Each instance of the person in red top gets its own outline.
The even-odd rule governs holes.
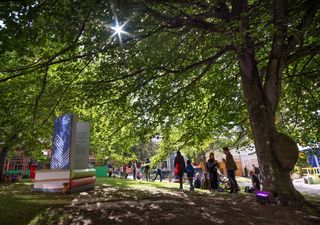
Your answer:
[[[177,151],[177,154],[174,160],[175,176],[179,179],[180,187],[180,192],[183,192],[183,176],[185,169],[185,161],[180,151]]]

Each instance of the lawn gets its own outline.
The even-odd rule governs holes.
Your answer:
[[[32,183],[25,181],[14,184],[0,184],[0,225],[46,224],[51,224],[162,224],[166,223],[173,224],[224,224],[228,225],[239,224],[295,224],[299,225],[320,224],[320,218],[315,211],[310,211],[300,208],[292,208],[275,205],[261,205],[256,202],[254,195],[244,194],[212,193],[202,190],[198,190],[194,193],[190,193],[185,185],[185,193],[179,193],[179,183],[137,181],[114,178],[98,178],[95,190],[69,195],[54,193],[35,193],[31,191]],[[318,201],[316,198],[311,201]]]
[[[37,215],[42,212],[46,209],[50,208],[61,207],[65,205],[70,203],[74,197],[74,195],[67,195],[51,193],[40,193],[32,192],[32,188],[33,184],[27,181],[19,181],[21,182],[10,184],[0,184],[0,225],[14,224],[19,225],[27,224]]]
[[[23,180],[19,182],[11,184],[0,184],[0,225],[9,225],[14,224],[21,225],[28,224],[48,209],[52,209],[59,208],[72,203],[72,200],[79,194],[73,194],[67,195],[59,193],[50,193],[32,192],[33,183],[28,180]],[[166,182],[154,182],[138,181],[114,178],[97,178],[97,184],[100,185],[106,184],[117,187],[144,190],[155,188],[172,189],[178,189],[179,184]]]

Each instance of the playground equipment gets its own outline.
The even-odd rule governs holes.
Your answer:
[[[320,182],[320,167],[310,167],[306,168],[302,168],[304,179],[305,183],[312,184],[319,184]]]
[[[15,175],[23,177],[29,177],[30,173],[29,166],[29,158],[14,158],[10,159],[6,159],[5,161],[4,168],[4,174],[11,175]]]
[[[304,178],[305,183],[312,184],[319,184],[320,182],[320,159],[319,154],[320,156],[320,152],[319,148],[317,149],[310,148],[306,148],[302,150],[306,155],[307,157],[307,161],[310,166],[310,167],[301,168],[303,169],[302,170]]]
[[[95,175],[95,169],[90,169],[88,164],[89,154],[89,123],[83,122],[77,122],[75,116],[71,114],[66,114],[55,119],[53,138],[51,152],[51,157],[50,170],[44,170],[36,172],[34,187],[34,191],[55,192],[75,192],[89,189],[93,189],[96,180]]]

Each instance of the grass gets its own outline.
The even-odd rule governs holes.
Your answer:
[[[67,195],[59,193],[54,193],[32,192],[33,183],[28,180],[23,180],[16,183],[8,184],[0,184],[0,225],[18,224],[21,225],[28,224],[35,218],[43,213],[47,208],[57,208],[71,203],[71,202],[78,194],[73,194]],[[108,185],[123,188],[143,189],[144,188],[153,188],[178,189],[179,183],[157,182],[136,181],[127,179],[111,178],[97,178],[97,184],[104,185]]]
[[[45,212],[52,212],[57,217],[62,216],[55,210],[51,210],[56,208],[63,211],[63,206],[68,205],[72,202],[73,199],[78,198],[79,194],[78,193],[67,195],[59,193],[52,193],[32,192],[33,183],[27,180],[23,180],[19,182],[11,184],[0,184],[0,225],[6,225],[15,224],[19,225],[36,224],[47,224],[49,218],[45,216],[49,214]],[[114,187],[121,191],[112,192],[113,198],[117,199],[117,196],[123,192],[131,193],[123,189],[135,189],[140,191],[132,192],[133,196],[139,193],[143,194],[148,192],[155,193],[161,189],[172,193],[176,192],[177,193],[179,189],[179,183],[165,182],[151,182],[127,179],[99,177],[96,182],[97,185],[101,186],[103,191],[103,186]],[[210,191],[197,189],[196,192],[191,196],[210,196]],[[319,200],[307,195],[306,198],[313,202],[318,202]],[[190,195],[188,191],[189,186],[184,184],[184,189],[186,190],[186,194]],[[223,198],[227,197],[228,193],[222,193],[218,194]],[[239,196],[245,196],[245,193],[241,192]],[[46,221],[46,223],[38,223],[38,221]],[[241,180],[242,182],[246,182],[246,180]]]
[[[28,224],[32,219],[45,210],[49,208],[59,207],[67,204],[71,202],[75,195],[66,195],[54,193],[38,193],[32,192],[32,188],[33,184],[26,181],[21,181],[16,183],[10,184],[0,184],[0,224],[2,225],[17,224],[21,225]]]
[[[147,190],[160,188],[158,189],[164,189],[170,191],[178,191],[179,189],[179,183],[169,182],[150,181],[150,182],[146,181],[136,180],[126,179],[114,178],[98,177],[96,181],[97,184],[104,185],[109,185],[121,188],[130,188],[140,190]],[[196,192],[203,193],[209,193],[209,190],[196,189],[195,188]],[[185,191],[189,190],[189,186],[185,181],[183,185]]]
[[[98,177],[96,183],[99,184],[106,184],[118,187],[132,188],[139,189],[143,186],[159,188],[172,189],[178,189],[179,187],[179,183],[164,182],[160,182],[156,181],[155,182],[151,181],[150,182],[146,181],[134,180],[126,179],[114,178]]]
[[[22,225],[28,224],[38,216],[42,214],[46,210],[50,208],[57,208],[71,203],[71,202],[78,194],[73,194],[67,195],[59,193],[54,193],[32,192],[33,183],[28,180],[23,180],[16,183],[8,184],[0,184],[0,224],[3,225],[17,224]],[[179,183],[163,182],[156,181],[154,182],[115,178],[97,178],[96,184],[103,185],[114,186],[120,188],[130,188],[140,190],[148,190],[152,189],[156,190],[157,188],[169,190],[174,190],[178,191],[179,187]],[[208,191],[202,190],[197,190],[197,192],[208,193]],[[184,185],[184,189],[188,189],[188,186]]]

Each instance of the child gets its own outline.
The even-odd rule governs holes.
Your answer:
[[[194,168],[191,163],[191,160],[187,160],[187,164],[186,169],[187,177],[189,181],[190,185],[190,191],[193,192],[194,190],[193,182],[194,172]]]
[[[136,177],[138,180],[142,179],[142,176],[138,171]]]
[[[201,183],[201,189],[208,190],[210,189],[210,184],[209,180],[207,176],[207,173],[204,173],[204,176]]]
[[[196,175],[196,180],[194,182],[194,187],[196,188],[200,188],[201,186],[200,174],[198,172]]]

